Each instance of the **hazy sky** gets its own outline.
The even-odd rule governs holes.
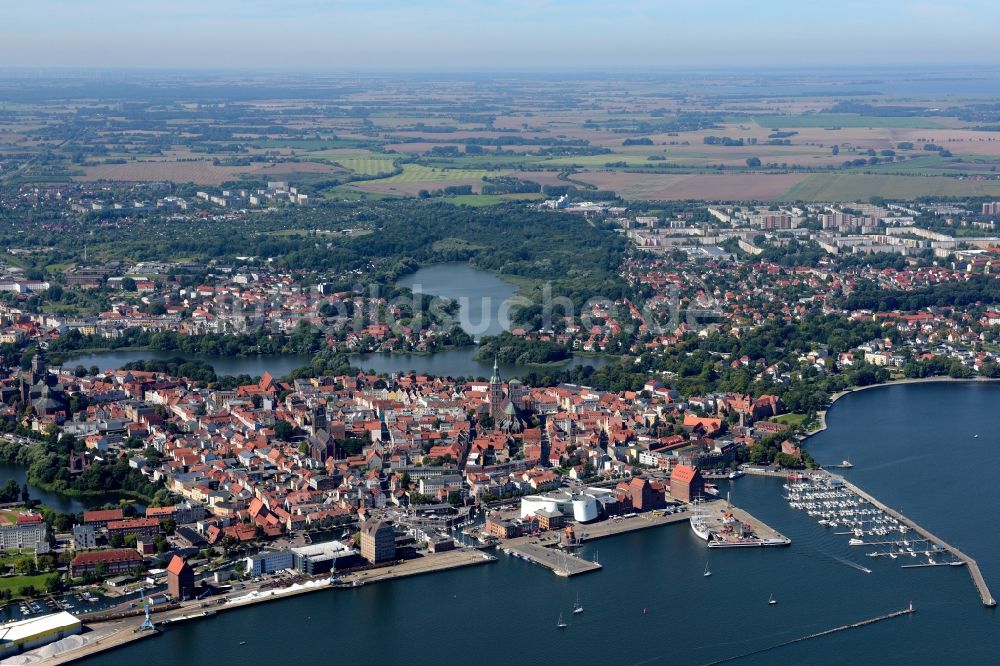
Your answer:
[[[615,69],[751,65],[811,65],[1000,63],[1000,2],[993,0],[639,0],[628,2],[577,0],[8,0],[0,3],[0,66],[169,67],[196,68],[263,67],[330,70]]]

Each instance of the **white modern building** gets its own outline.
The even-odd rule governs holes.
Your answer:
[[[254,576],[273,573],[294,567],[294,553],[290,550],[284,550],[268,551],[262,552],[246,558],[246,574]]]
[[[339,541],[334,540],[291,549],[294,557],[295,568],[302,573],[309,575],[316,575],[347,566],[361,564],[359,550],[354,549]]]
[[[578,522],[583,523],[593,521],[599,517],[603,506],[616,501],[616,496],[612,490],[600,488],[589,488],[576,492],[557,491],[545,494],[526,496],[522,498],[520,514],[522,518],[536,514],[540,509],[559,513]]]

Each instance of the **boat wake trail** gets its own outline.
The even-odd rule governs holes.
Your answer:
[[[848,559],[836,556],[831,555],[830,557],[836,561],[847,566],[851,567],[868,574],[872,574],[872,570]]]

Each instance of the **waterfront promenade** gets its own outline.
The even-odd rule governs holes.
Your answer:
[[[158,636],[161,632],[137,631],[144,618],[140,615],[112,621],[88,623],[84,634],[63,639],[59,645],[53,644],[19,655],[15,664],[68,664],[137,641]],[[494,561],[491,557],[475,549],[456,549],[409,560],[383,567],[354,572],[342,578],[347,582],[357,581],[367,584],[487,563]],[[210,610],[219,613],[258,604],[320,591],[337,589],[325,583],[323,578],[293,588],[261,589],[260,585],[250,585],[236,593],[210,600]],[[153,619],[157,625],[186,616],[197,615],[204,612],[203,601],[187,601],[167,611],[154,613]],[[191,621],[209,618],[195,617]]]
[[[599,539],[639,530],[688,521],[690,517],[689,512],[684,511],[671,514],[658,515],[651,513],[642,514],[629,518],[623,518],[619,520],[608,520],[598,523],[580,526],[578,536],[582,542]]]
[[[603,567],[598,563],[585,560],[566,550],[558,548],[562,532],[556,531],[537,536],[519,537],[502,542],[501,546],[514,554],[551,570],[557,575],[568,577],[590,572],[598,571]],[[686,521],[690,518],[687,512],[664,515],[646,513],[631,517],[614,520],[610,519],[596,523],[576,526],[579,541],[584,542],[650,528]]]
[[[410,560],[406,560],[401,563],[389,566],[359,571],[343,577],[344,582],[351,582],[358,581],[365,584],[385,581],[469,566],[488,563],[492,561],[489,556],[476,549],[457,549]]]

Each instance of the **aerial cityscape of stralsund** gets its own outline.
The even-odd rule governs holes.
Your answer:
[[[363,664],[995,664],[999,650],[1000,506],[1000,126],[1000,5],[982,0],[600,2],[440,0],[128,3],[123,0],[7,2],[0,25],[0,664],[169,665],[323,664],[353,659]]]

